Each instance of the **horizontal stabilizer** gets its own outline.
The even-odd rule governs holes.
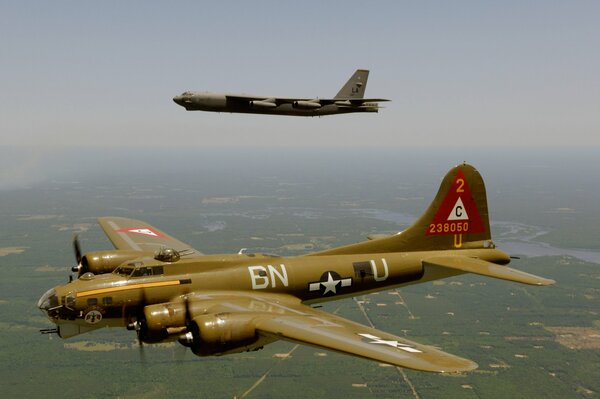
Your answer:
[[[354,104],[361,104],[367,102],[387,102],[391,101],[390,99],[376,98],[363,98],[359,99],[349,98],[337,98],[333,99],[324,99],[320,101],[342,103],[346,101],[347,102]]]
[[[384,238],[388,238],[392,236],[391,234],[371,234],[367,236],[368,240],[375,240]]]
[[[505,280],[533,285],[550,285],[555,283],[555,281],[503,266],[499,265],[479,259],[462,256],[439,256],[426,259],[422,261],[424,266],[433,265],[462,271]]]

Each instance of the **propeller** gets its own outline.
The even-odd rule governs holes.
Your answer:
[[[147,330],[147,326],[144,311],[147,302],[146,300],[145,289],[141,288],[141,297],[137,307],[137,312],[135,325],[135,329],[137,338],[141,362],[145,364],[146,360],[144,348],[143,339],[146,334]]]
[[[192,322],[191,318],[191,314],[189,304],[189,298],[187,294],[184,297],[185,321],[185,325],[189,330],[189,326],[190,328]]]
[[[183,297],[184,305],[184,324],[186,328],[186,333],[180,336],[179,341],[183,346],[189,347],[193,349],[193,345],[197,345],[199,342],[199,331],[197,325],[193,322],[190,309],[190,302],[187,294]]]
[[[73,245],[76,258],[77,264],[81,264],[82,256],[81,248],[77,234],[76,233],[73,237]]]
[[[186,348],[193,346],[194,336],[194,332],[191,330],[193,329],[188,295],[187,297],[187,293],[183,298],[184,304],[184,323],[187,332],[179,337],[179,342],[181,346],[177,345],[179,349],[174,349],[174,360],[181,362],[185,361],[185,356],[187,351]]]
[[[78,236],[76,233],[73,237],[73,247],[77,264],[77,265],[72,267],[70,271],[78,273],[79,275],[83,274],[82,271],[83,267],[82,262],[83,258],[82,254],[81,247]]]
[[[145,290],[141,289],[140,294],[141,292],[140,299],[136,307],[135,316],[135,321],[128,324],[127,327],[128,330],[132,330],[136,332],[137,341],[138,345],[141,362],[145,364],[146,360],[144,348],[143,340],[147,332],[147,326],[145,318],[144,310],[146,306],[147,301],[146,299]],[[125,321],[128,318],[125,303],[122,309],[122,316]]]

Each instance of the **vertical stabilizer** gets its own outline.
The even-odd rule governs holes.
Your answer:
[[[467,164],[460,164],[449,171],[441,183],[438,193],[424,214],[411,226],[405,230],[392,236],[372,240],[319,252],[311,255],[331,255],[361,253],[375,253],[413,251],[423,251],[470,248],[482,248],[490,244],[491,235],[485,186],[482,178],[478,171],[472,166]]]
[[[346,83],[333,99],[360,99],[364,98],[369,72],[368,70],[358,69]]]

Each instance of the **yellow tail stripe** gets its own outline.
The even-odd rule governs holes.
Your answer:
[[[109,293],[129,290],[136,289],[149,288],[179,285],[181,284],[180,280],[172,280],[170,281],[157,282],[149,283],[144,283],[105,288],[93,290],[78,292],[75,297],[81,297]]]

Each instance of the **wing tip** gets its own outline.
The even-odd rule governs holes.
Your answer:
[[[437,350],[429,352],[429,356],[418,360],[414,359],[408,362],[403,362],[396,364],[398,366],[415,370],[420,371],[447,374],[458,374],[475,370],[480,366],[477,363],[469,359],[464,358],[451,354]]]
[[[479,367],[477,363],[467,359],[462,359],[464,363],[464,365],[459,367],[451,368],[445,370],[441,370],[440,373],[445,374],[456,374],[473,371]]]
[[[435,372],[443,374],[458,374],[472,371],[478,368],[479,366],[477,363],[468,359],[453,356],[452,362],[445,365],[438,365],[436,367],[422,371],[428,371]]]
[[[540,278],[538,282],[535,283],[535,285],[540,286],[545,286],[554,285],[556,282],[557,281],[553,279],[541,278]]]

